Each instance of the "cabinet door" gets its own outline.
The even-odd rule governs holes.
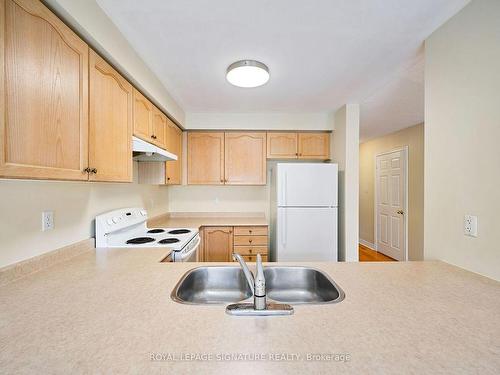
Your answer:
[[[224,132],[188,132],[188,184],[204,184],[219,185],[224,184]]]
[[[266,185],[266,134],[262,132],[229,132],[225,134],[225,183],[229,185]]]
[[[177,185],[181,184],[182,180],[182,130],[175,125],[171,120],[167,118],[167,150],[178,156],[178,160],[174,161],[166,161],[166,185]]]
[[[89,174],[89,180],[98,181],[132,182],[132,116],[133,92],[131,84],[127,81],[98,55],[94,51],[90,51],[89,62],[90,69],[89,94],[90,98],[89,145],[89,169],[95,168],[98,172]]]
[[[203,234],[204,240],[204,261],[213,262],[227,262],[231,261],[233,246],[233,233],[232,227],[206,227]]]
[[[297,133],[287,132],[267,132],[267,158],[274,159],[297,159],[298,155],[298,137]]]
[[[88,174],[83,171],[88,165],[88,46],[38,0],[1,0],[0,5],[0,106],[0,176],[20,178],[87,180]]]
[[[163,149],[167,149],[167,117],[157,108],[153,104],[152,119],[152,136],[153,138],[152,143]]]
[[[134,95],[134,114],[133,112],[134,119],[133,134],[138,137],[148,142],[153,142],[152,119],[152,105],[150,101],[145,97],[136,89],[133,89]]]
[[[325,160],[330,158],[330,133],[299,133],[298,138],[298,159],[312,159]]]

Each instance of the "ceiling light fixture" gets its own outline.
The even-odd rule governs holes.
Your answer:
[[[265,84],[269,79],[269,70],[267,66],[259,61],[251,60],[241,60],[232,64],[227,68],[226,77],[229,83],[238,87],[249,88],[257,87]]]

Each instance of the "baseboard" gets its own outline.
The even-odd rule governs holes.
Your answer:
[[[375,244],[372,243],[364,240],[363,239],[359,239],[359,243],[364,246],[372,250],[377,251]]]

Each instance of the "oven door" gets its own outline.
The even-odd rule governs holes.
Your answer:
[[[198,251],[201,241],[201,239],[198,235],[195,239],[193,239],[194,243],[193,246],[187,245],[187,249],[173,253],[173,261],[176,262],[196,262],[198,259]]]

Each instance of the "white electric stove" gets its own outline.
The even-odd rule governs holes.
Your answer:
[[[188,262],[197,260],[197,253],[200,243],[199,230],[194,228],[148,228],[146,223],[147,219],[147,210],[140,208],[123,208],[98,215],[95,219],[96,241],[96,247],[107,248],[140,248],[163,247],[172,249],[172,260],[175,262]]]

